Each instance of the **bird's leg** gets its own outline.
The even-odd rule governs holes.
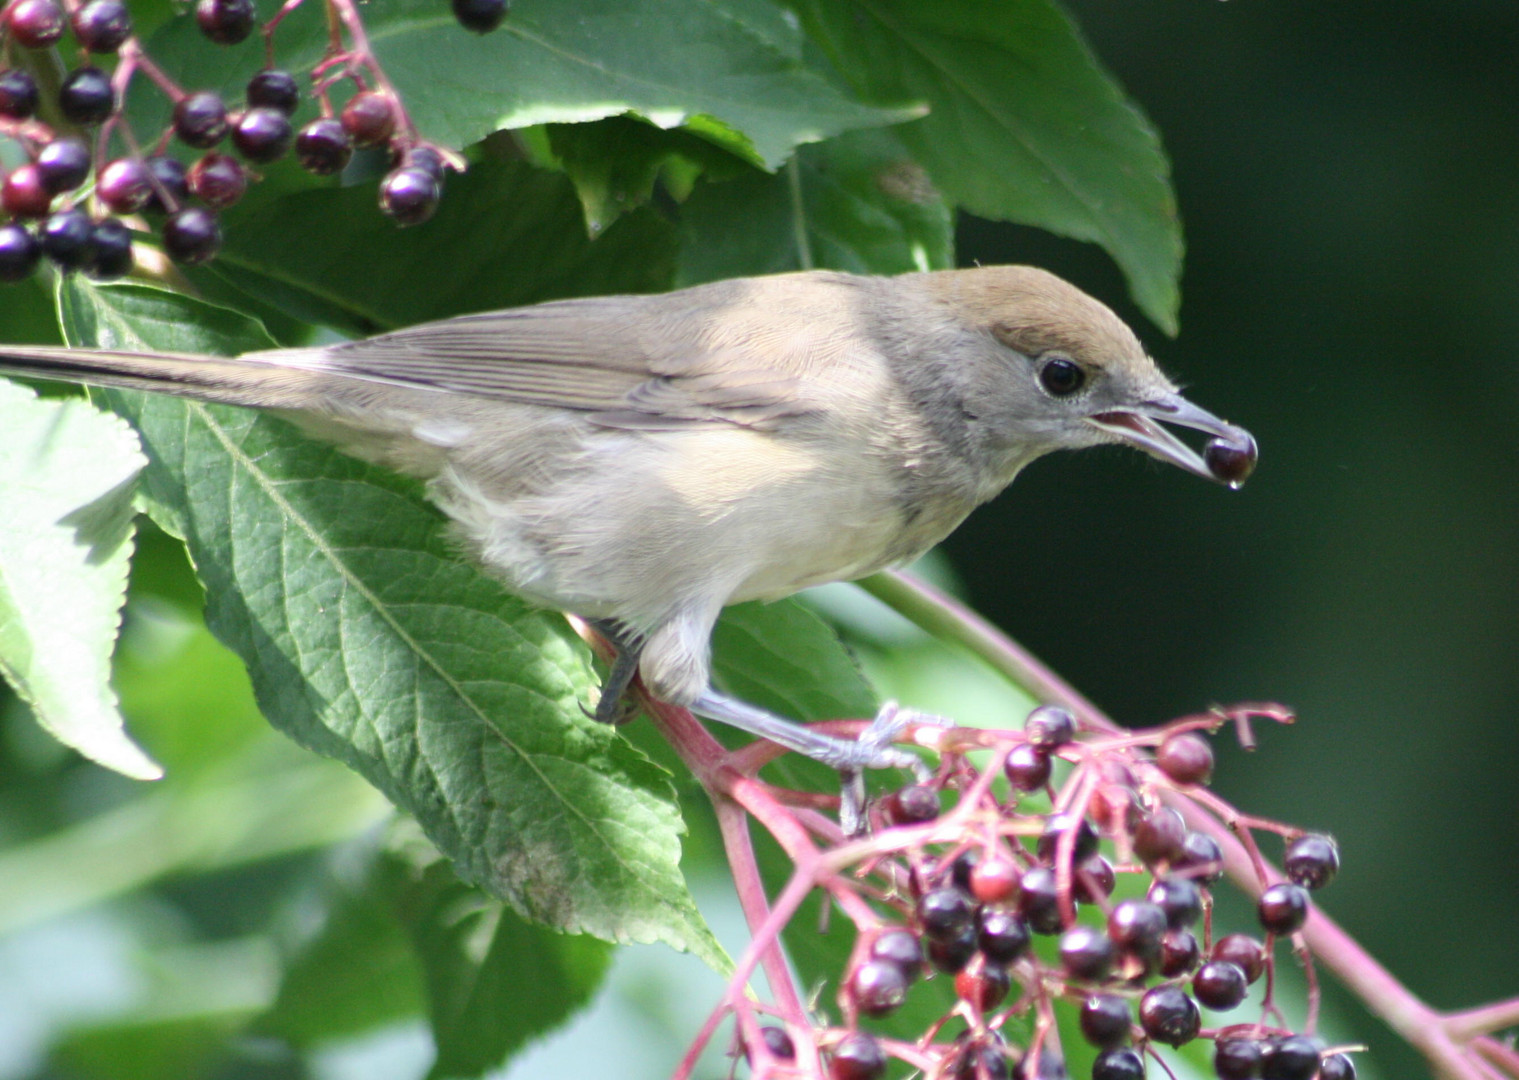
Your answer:
[[[617,651],[602,687],[593,718],[600,722],[616,725],[624,723],[631,719],[635,708],[626,698],[626,692],[637,672],[645,641],[614,620],[592,620],[591,624]]]

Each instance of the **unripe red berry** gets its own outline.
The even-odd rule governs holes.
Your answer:
[[[395,131],[397,120],[395,99],[387,93],[373,90],[360,92],[350,99],[341,112],[341,124],[356,146],[363,147],[377,145],[388,140]]]
[[[54,44],[62,37],[66,24],[64,10],[53,0],[17,0],[8,9],[7,18],[11,35],[18,44],[28,48],[44,48]]]
[[[1197,784],[1206,785],[1211,779],[1214,766],[1214,756],[1211,746],[1205,738],[1193,732],[1186,732],[1168,737],[1157,750],[1155,759],[1157,767],[1170,779],[1181,784]]]
[[[9,214],[23,218],[42,218],[50,212],[52,193],[48,191],[41,174],[35,163],[28,162],[20,165],[7,174],[0,189],[0,203]]]

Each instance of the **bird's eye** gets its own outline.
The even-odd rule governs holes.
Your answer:
[[[1084,385],[1086,378],[1084,370],[1076,363],[1068,359],[1056,357],[1045,362],[1039,371],[1039,379],[1044,389],[1053,396],[1064,397],[1076,392]]]

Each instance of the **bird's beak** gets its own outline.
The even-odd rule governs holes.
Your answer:
[[[1194,474],[1236,488],[1242,485],[1254,467],[1257,455],[1255,440],[1245,429],[1228,423],[1177,394],[1172,393],[1135,405],[1110,410],[1087,417],[1087,422],[1123,442]],[[1193,428],[1214,435],[1201,456],[1157,421]]]

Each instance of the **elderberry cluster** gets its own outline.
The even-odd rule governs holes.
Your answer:
[[[293,73],[270,66],[251,75],[241,102],[227,102],[214,90],[183,90],[148,60],[123,0],[11,0],[0,11],[4,59],[0,72],[0,135],[15,143],[26,157],[0,180],[0,204],[9,220],[0,225],[0,282],[27,278],[44,257],[61,272],[82,271],[100,279],[120,278],[133,264],[133,231],[156,230],[164,251],[173,261],[191,266],[213,259],[223,243],[218,213],[239,201],[262,167],[293,153],[303,169],[322,177],[343,171],[357,148],[383,148],[392,166],[379,187],[379,207],[401,226],[425,222],[438,207],[446,168],[459,166],[419,137],[372,55],[355,51],[330,53],[310,74],[308,93]],[[259,28],[253,0],[195,0],[192,14],[205,38],[219,45],[238,44]],[[123,106],[126,88],[135,77],[147,77],[173,102],[172,122],[160,133],[135,130]],[[500,24],[507,12],[506,0],[452,0],[457,19],[467,28],[484,33]],[[65,73],[54,94],[44,94],[34,73],[58,66],[52,50],[63,49],[71,31],[85,61]],[[273,29],[295,5],[288,5],[262,29],[273,58]],[[334,0],[326,6],[338,41],[343,24],[333,11],[356,0]],[[355,90],[339,110],[332,98],[334,88],[351,81]],[[296,127],[296,113],[311,99],[320,114]]]
[[[1000,747],[1007,793],[999,797],[965,759],[941,771],[933,784],[914,784],[889,794],[875,808],[876,839],[888,842],[893,832],[933,838],[892,849],[901,868],[880,927],[863,931],[839,993],[846,1026],[820,1039],[832,1080],[880,1080],[888,1070],[888,1048],[868,1031],[868,1022],[901,1007],[916,982],[926,977],[952,977],[957,1003],[942,1028],[958,1015],[967,1026],[951,1040],[932,1044],[929,1076],[958,1080],[1057,1080],[1068,1075],[1054,1032],[1054,1007],[1076,1010],[1082,1035],[1097,1049],[1091,1080],[1143,1080],[1158,1046],[1178,1047],[1201,1037],[1214,1041],[1214,1071],[1221,1080],[1353,1080],[1354,1062],[1311,1035],[1285,1029],[1268,993],[1259,1021],[1205,1028],[1203,1009],[1224,1014],[1243,1005],[1251,987],[1273,970],[1275,943],[1300,931],[1309,915],[1308,891],[1330,883],[1340,864],[1332,839],[1283,827],[1286,879],[1263,888],[1256,906],[1259,933],[1216,933],[1212,894],[1222,879],[1223,853],[1213,837],[1191,828],[1164,800],[1207,785],[1215,765],[1210,743],[1194,730],[1161,731],[1150,745],[1107,737],[1080,739],[1070,712],[1046,705],[1029,714],[1021,737]],[[1013,1016],[1033,1019],[1037,1057],[1002,1034]],[[1050,787],[1057,757],[1078,767],[1058,793]],[[1120,875],[1136,875],[1144,886],[1137,894],[1112,900]],[[959,789],[960,806],[945,812],[943,794]],[[1054,812],[1026,808],[1048,792]],[[932,826],[961,822],[964,827],[937,834]]]

